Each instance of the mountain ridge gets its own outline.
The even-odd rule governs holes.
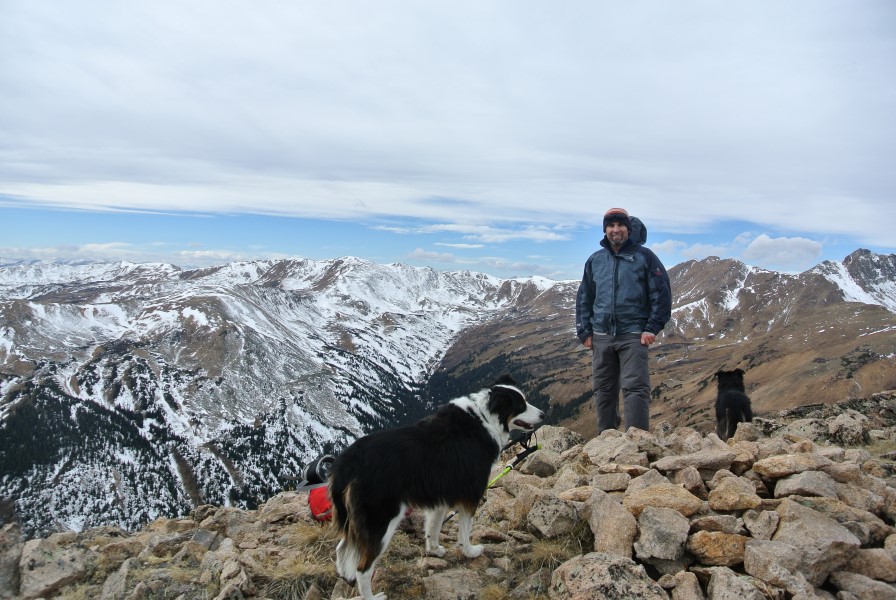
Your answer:
[[[363,432],[420,417],[440,402],[482,386],[507,370],[523,381],[533,402],[552,407],[558,420],[589,435],[590,365],[573,333],[575,282],[527,278],[505,280],[466,271],[449,273],[397,264],[379,265],[349,256],[327,261],[291,260],[238,263],[186,271],[170,265],[121,263],[0,263],[0,431],[6,430],[0,449],[0,504],[9,507],[0,520],[18,518],[30,531],[47,531],[57,526],[90,526],[98,516],[126,526],[162,514],[182,514],[198,501],[250,507],[280,489],[320,452],[333,452]],[[653,418],[702,427],[709,424],[710,374],[720,366],[745,366],[758,410],[779,408],[770,398],[783,379],[805,380],[812,401],[827,402],[896,387],[891,375],[896,304],[893,294],[896,255],[882,256],[859,250],[841,264],[825,263],[801,275],[784,275],[713,257],[670,268],[675,298],[673,320],[652,353]],[[148,473],[158,492],[141,482],[141,471]],[[817,339],[825,352],[806,351]],[[780,408],[808,401],[795,397]],[[860,296],[876,303],[846,302]]]

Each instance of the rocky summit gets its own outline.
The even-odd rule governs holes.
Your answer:
[[[420,511],[411,513],[378,566],[373,586],[391,599],[579,600],[597,598],[684,599],[896,599],[896,391],[828,406],[805,407],[740,425],[731,440],[662,422],[652,431],[608,431],[589,440],[564,427],[544,426],[536,434],[541,448],[490,488],[477,515],[473,539],[487,548],[481,557],[468,561],[455,549],[442,558],[424,556]],[[245,599],[353,599],[356,589],[337,578],[333,564],[336,539],[332,529],[312,519],[305,490],[280,493],[255,510],[201,505],[187,518],[157,520],[135,533],[108,526],[26,540],[16,524],[5,525],[0,533],[0,599]],[[456,524],[450,520],[443,528],[445,545],[454,543]],[[510,448],[501,461],[513,461],[515,449]]]

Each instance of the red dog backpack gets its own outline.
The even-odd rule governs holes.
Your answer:
[[[320,522],[329,521],[332,516],[331,512],[332,506],[327,493],[328,489],[326,485],[313,488],[309,491],[308,501],[312,516],[316,520]]]

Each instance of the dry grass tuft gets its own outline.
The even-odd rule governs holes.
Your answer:
[[[273,600],[304,600],[312,588],[327,589],[326,583],[304,576],[297,577],[272,579],[262,587],[263,597]]]
[[[291,524],[283,538],[284,543],[301,550],[306,562],[319,563],[332,563],[335,558],[335,548],[338,541],[338,536],[335,528],[327,525],[322,526],[315,523],[300,522]]]
[[[403,531],[398,531],[393,538],[386,552],[379,560],[377,564],[374,580],[381,588],[388,591],[388,598],[396,600],[418,600],[425,595],[425,588],[421,580],[425,574],[418,563],[423,556],[423,548],[420,540]]]
[[[512,529],[525,530],[528,523],[528,515],[533,506],[535,498],[531,496],[525,500],[519,498],[513,503],[509,517],[509,527]]]
[[[313,523],[298,522],[288,526],[281,539],[282,544],[298,551],[294,559],[276,565],[268,565],[262,585],[263,596],[275,600],[302,600],[312,588],[331,589],[338,579],[335,569],[335,549],[338,537],[334,528]]]
[[[571,558],[593,551],[594,537],[587,522],[579,522],[575,529],[567,535],[552,539],[538,539],[532,545],[530,551],[519,555],[517,559],[520,565],[520,571],[533,572],[543,569],[552,571]]]
[[[491,584],[482,589],[480,600],[511,600],[511,595],[505,586],[498,584]]]

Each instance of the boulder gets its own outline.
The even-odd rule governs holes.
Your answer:
[[[25,543],[22,534],[21,528],[16,524],[8,524],[0,528],[0,599],[7,600],[14,598],[17,594],[19,587],[19,566]]]
[[[787,499],[776,510],[780,518],[778,529],[772,539],[791,544],[799,548],[802,553],[801,571],[813,586],[820,586],[831,572],[840,570],[851,560],[861,545],[860,541],[847,529],[828,516],[791,500]]]
[[[603,553],[591,553],[576,557],[560,565],[552,575],[549,596],[552,600],[591,600],[595,598],[637,598],[641,600],[668,600],[668,596],[664,590],[648,576],[643,566],[636,564],[633,560]]]
[[[638,532],[637,522],[634,516],[621,504],[600,490],[595,490],[589,502],[589,526],[594,536],[594,550],[598,552],[628,558],[632,557],[633,544]]]
[[[649,506],[671,508],[686,516],[690,516],[702,508],[703,503],[700,499],[681,487],[668,482],[652,485],[625,496],[623,502],[624,506],[636,517],[640,515],[643,510]]]

